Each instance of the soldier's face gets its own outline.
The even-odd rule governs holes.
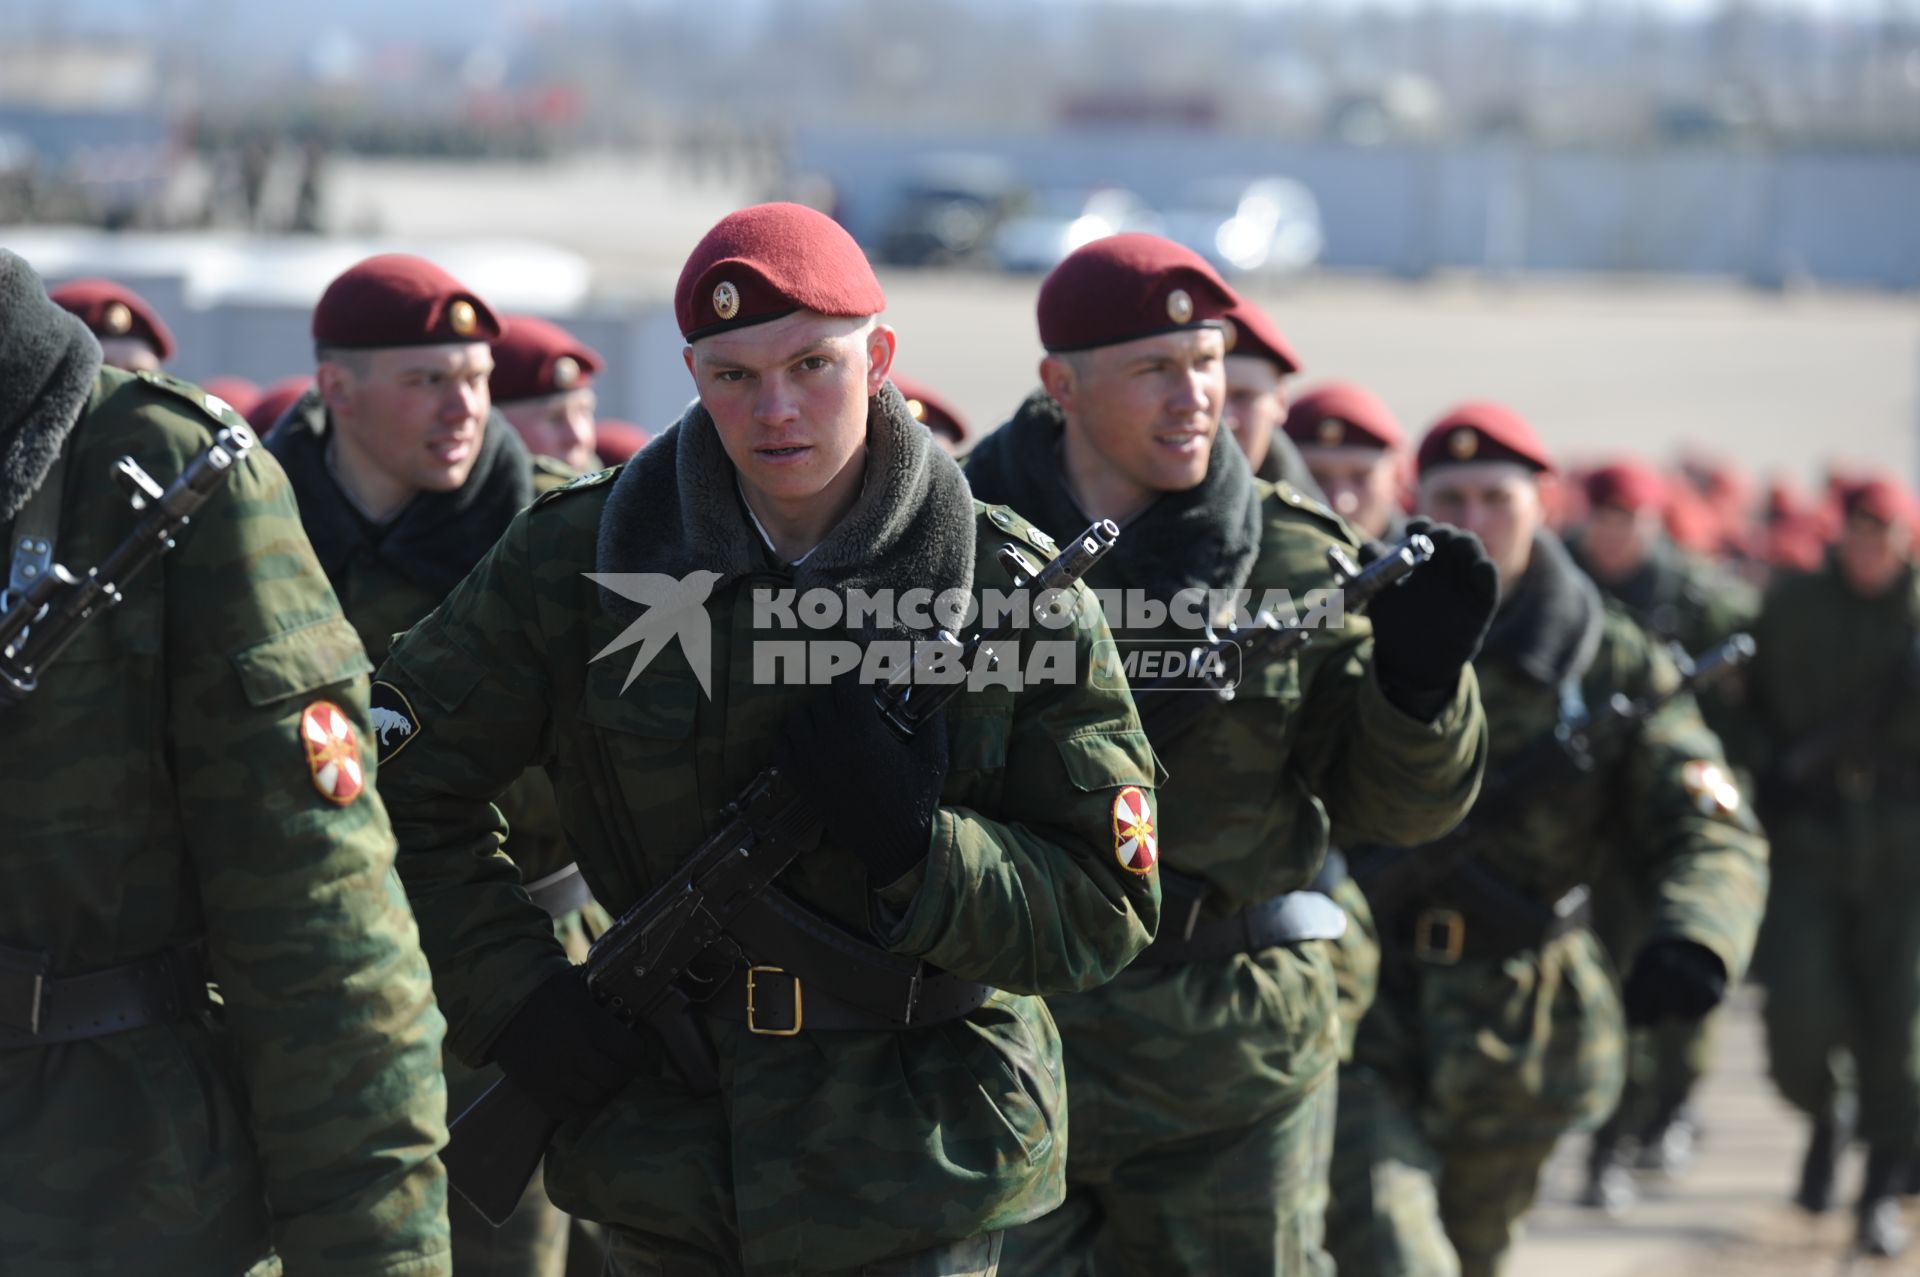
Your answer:
[[[894,330],[869,319],[835,318],[801,310],[774,321],[703,338],[684,352],[686,363],[748,497],[798,510],[816,503],[834,504],[857,490],[864,462],[870,397],[878,393],[893,363]]]
[[[573,470],[583,472],[595,466],[594,442],[597,400],[592,388],[583,387],[551,395],[499,405],[501,412],[533,454],[555,458]]]
[[[1533,538],[1544,523],[1544,508],[1537,478],[1522,467],[1502,462],[1446,466],[1421,481],[1420,512],[1478,535],[1500,575],[1503,590],[1510,590],[1524,573],[1530,561]]]
[[[1253,469],[1257,470],[1267,457],[1274,431],[1285,423],[1287,411],[1279,369],[1268,360],[1252,356],[1230,356],[1224,362],[1225,392],[1222,422],[1231,431]]]
[[[323,363],[318,371],[321,390],[338,432],[338,446],[351,452],[357,467],[370,468],[383,476],[392,488],[405,493],[454,491],[463,486],[477,459],[490,407],[488,379],[494,366],[491,350],[485,342],[371,350],[355,356],[353,363]]]
[[[1651,509],[1631,513],[1612,506],[1594,507],[1584,530],[1583,545],[1588,562],[1595,574],[1608,581],[1622,579],[1641,565],[1650,553],[1661,526],[1659,512]]]
[[[99,338],[99,342],[103,353],[103,363],[108,366],[132,372],[147,371],[158,371],[162,365],[155,350],[139,337],[120,336]]]
[[[1168,333],[1067,356],[1050,356],[1041,364],[1042,380],[1066,415],[1070,468],[1100,470],[1099,481],[1117,496],[1126,488],[1142,496],[1193,489],[1205,479],[1225,400],[1224,341],[1221,331],[1208,328]]]
[[[1839,565],[1849,585],[1865,597],[1876,597],[1892,586],[1906,562],[1905,549],[1910,532],[1903,522],[1888,523],[1865,515],[1857,514],[1846,519],[1836,550]]]
[[[1363,534],[1376,538],[1384,536],[1393,515],[1399,509],[1400,475],[1398,454],[1383,449],[1360,446],[1301,447],[1302,456],[1331,507]]]

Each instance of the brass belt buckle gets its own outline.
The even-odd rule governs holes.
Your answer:
[[[1464,951],[1465,923],[1463,915],[1457,910],[1446,908],[1433,908],[1422,912],[1416,920],[1414,932],[1414,947],[1416,958],[1438,965],[1453,965],[1459,962]],[[1436,932],[1442,938],[1436,943]]]
[[[802,985],[799,978],[779,967],[768,965],[754,965],[748,967],[746,974],[746,1001],[747,1027],[754,1035],[789,1037],[800,1034],[803,1027],[803,1002]],[[786,975],[792,980],[793,1000],[793,1025],[789,1028],[763,1028],[758,1025],[756,1019],[756,977],[763,974]]]

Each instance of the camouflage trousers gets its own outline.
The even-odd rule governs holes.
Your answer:
[[[1336,1085],[1330,1076],[1295,1103],[1252,1125],[1154,1146],[1112,1165],[1095,1165],[1075,1151],[1069,1154],[1067,1198],[1054,1212],[1009,1231],[1004,1270],[1011,1277],[1172,1277],[1177,1274],[1292,1277],[1330,1277],[1333,1270],[1323,1246]]]
[[[608,1229],[605,1277],[738,1277],[744,1271],[736,1260],[695,1251],[684,1244],[621,1230]],[[995,1277],[1000,1270],[1004,1234],[996,1232],[948,1243],[909,1255],[873,1262],[852,1270],[843,1270],[845,1277]]]
[[[1414,1115],[1366,1068],[1343,1069],[1332,1173],[1328,1242],[1340,1277],[1493,1277],[1501,1272],[1534,1199],[1541,1170],[1552,1151],[1553,1142],[1443,1149],[1424,1136]]]
[[[1617,1104],[1625,1069],[1625,1033],[1612,969],[1597,939],[1583,929],[1502,960],[1472,959],[1449,966],[1423,964],[1406,954],[1388,955],[1383,966],[1381,995],[1362,1026],[1353,1064],[1343,1070],[1332,1169],[1328,1243],[1342,1277],[1488,1277],[1501,1272],[1537,1189],[1538,1175],[1560,1134],[1594,1127]]]

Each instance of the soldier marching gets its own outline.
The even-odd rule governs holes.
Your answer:
[[[673,299],[695,402],[622,465],[602,469],[594,390],[602,355],[554,322],[504,315],[430,261],[388,254],[350,268],[317,299],[314,379],[247,406],[271,433],[260,448],[226,401],[157,371],[176,345],[151,306],[106,280],[46,291],[21,261],[0,255],[0,510],[12,613],[37,575],[114,560],[144,510],[101,480],[123,453],[150,475],[147,505],[214,454],[231,469],[187,526],[43,667],[18,667],[56,610],[14,614],[4,653],[7,774],[31,778],[9,815],[0,910],[0,1072],[9,1072],[0,1246],[7,1270],[559,1275],[570,1214],[605,1226],[583,1254],[612,1274],[1504,1273],[1554,1142],[1592,1129],[1588,1201],[1621,1210],[1641,1169],[1682,1169],[1709,1020],[1760,946],[1772,1077],[1811,1124],[1795,1201],[1825,1211],[1850,1142],[1867,1149],[1854,1244],[1874,1256],[1906,1247],[1898,1204],[1920,1164],[1920,941],[1899,848],[1913,820],[1914,504],[1884,478],[1838,490],[1833,551],[1755,592],[1676,544],[1711,501],[1630,460],[1582,476],[1578,527],[1554,534],[1556,461],[1518,413],[1478,400],[1441,417],[1416,450],[1378,394],[1346,379],[1289,393],[1303,361],[1274,317],[1170,240],[1121,234],[1076,249],[1038,290],[1039,386],[997,430],[978,433],[938,391],[897,378],[884,289],[845,230],[799,205],[733,212],[690,248]],[[672,1003],[638,1018],[588,960],[596,936],[622,943],[733,836],[737,857],[792,855],[737,902],[702,901],[713,933],[663,979]],[[1156,679],[1140,659],[1286,628],[1246,600],[1331,598],[1400,554],[1404,573],[1285,655],[1217,683]],[[544,1170],[497,1197],[483,1110],[530,1114]],[[1011,635],[986,640],[988,605],[1069,560],[1076,579]],[[823,670],[779,628],[780,597],[838,599],[817,648],[856,655]],[[1747,672],[1692,694],[1692,660],[1747,627],[1759,650]],[[999,658],[915,712],[939,651]],[[857,601],[918,592],[957,603],[951,617],[862,614]],[[1056,678],[1014,680],[1057,647]],[[1533,767],[1572,740],[1574,770]]]

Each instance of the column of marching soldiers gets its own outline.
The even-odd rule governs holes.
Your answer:
[[[1827,1211],[1848,1146],[1865,1146],[1856,1246],[1896,1254],[1920,1130],[1920,865],[1903,840],[1920,822],[1913,502],[1886,477],[1837,484],[1827,509],[1774,502],[1751,526],[1735,479],[1621,463],[1567,476],[1516,411],[1473,400],[1442,414],[1416,445],[1368,390],[1343,381],[1288,395],[1300,362],[1281,330],[1194,254],[1150,235],[1104,238],[1069,255],[1039,288],[1040,388],[981,438],[934,392],[897,377],[883,291],[853,240],[819,213],[767,204],[728,215],[692,249],[673,299],[697,399],[655,438],[593,420],[598,355],[550,322],[506,315],[423,259],[375,256],[335,279],[314,309],[315,375],[269,390],[160,373],[173,341],[139,297],[97,280],[54,290],[0,252],[0,517],[9,570],[0,721],[0,1269],[10,1273],[1490,1274],[1504,1272],[1554,1143],[1589,1130],[1585,1201],[1622,1215],[1645,1174],[1682,1175],[1702,1131],[1691,1102],[1729,988],[1762,981],[1772,1076],[1812,1124],[1795,1200]],[[1073,654],[1060,678],[973,682],[902,731],[860,677],[768,678],[766,590],[1010,592],[1101,519],[1118,527],[1047,632]],[[169,550],[31,669],[34,581],[104,563],[214,440],[226,472]],[[642,1017],[583,961],[657,903],[713,925]],[[1402,552],[1414,570],[1272,661],[1241,599],[1309,599]],[[723,827],[737,861],[798,845],[790,867],[737,901],[662,901],[656,889]],[[543,1163],[500,1228],[471,1203],[521,1192],[510,1158],[485,1138],[447,1127],[493,1087],[528,1115]],[[1239,623],[1231,696],[1198,676],[1128,686],[1123,657],[1208,643]],[[927,640],[927,626],[847,611],[836,637]],[[728,803],[770,766],[782,816]],[[151,477],[143,500],[109,478],[123,456]],[[649,932],[621,980],[667,953]],[[1009,667],[1037,636],[999,642]]]

